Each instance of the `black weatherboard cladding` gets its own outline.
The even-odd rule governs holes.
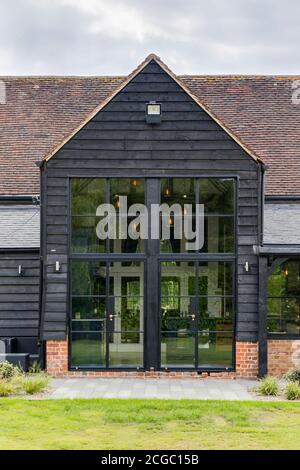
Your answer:
[[[257,340],[258,322],[258,274],[257,257],[253,255],[252,245],[258,244],[259,182],[260,167],[207,113],[203,111],[155,61],[151,61],[132,81],[66,144],[56,154],[46,165],[42,190],[45,194],[45,232],[44,249],[45,263],[44,330],[44,339],[64,339],[67,332],[68,300],[68,182],[69,176],[91,176],[95,177],[112,176],[173,176],[234,176],[238,178],[238,215],[237,219],[238,275],[237,319],[237,339],[246,341]],[[148,125],[145,120],[145,103],[154,100],[162,104],[162,123],[158,125]],[[61,272],[55,274],[54,265],[57,260],[62,264]],[[249,261],[250,271],[246,274],[244,267],[245,261]]]
[[[29,253],[0,253],[0,337],[38,337],[39,317],[39,298],[40,266],[39,251]],[[23,275],[19,276],[19,266],[22,266]]]

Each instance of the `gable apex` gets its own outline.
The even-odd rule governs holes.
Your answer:
[[[205,112],[242,148],[253,160],[260,164],[264,165],[261,159],[256,155],[216,116],[205,106],[197,96],[192,93],[190,89],[186,86],[180,78],[176,76],[168,66],[163,62],[159,56],[154,53],[150,53],[116,88],[105,100],[98,104],[96,108],[72,131],[72,133],[65,137],[64,140],[49,151],[44,158],[44,161],[48,161],[67,143],[92,119],[119,93],[141,72],[145,69],[150,62],[154,61],[170,78],[174,80],[183,91]]]

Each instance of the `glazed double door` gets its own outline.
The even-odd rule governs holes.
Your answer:
[[[216,261],[201,262],[188,260],[164,259],[154,257],[147,260],[79,261],[72,261],[72,278],[71,367],[86,368],[167,370],[180,369],[227,369],[232,367],[233,331],[233,283],[234,275],[232,262]]]

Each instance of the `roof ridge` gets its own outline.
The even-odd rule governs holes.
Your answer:
[[[25,79],[23,80],[40,79],[99,79],[103,78],[108,79],[124,79],[128,77],[125,75],[25,75],[19,75],[21,76],[13,75],[5,75],[1,76],[0,74],[0,79],[16,79],[20,80]]]
[[[128,75],[0,75],[1,80],[14,80],[51,79],[65,80],[80,79],[84,80],[95,79],[124,80],[130,76],[139,68],[137,67]],[[202,79],[210,78],[208,79],[267,79],[271,78],[280,79],[299,79],[300,75],[294,74],[221,74],[172,74],[181,79],[189,78]],[[159,61],[171,72],[170,68],[159,59],[159,57],[152,54],[149,56],[153,60]]]
[[[277,75],[271,74],[264,75],[244,74],[186,74],[182,75],[177,76],[183,79],[186,78],[190,78],[203,79],[207,78],[230,79],[267,79],[272,78],[283,79],[281,78],[291,79],[295,78],[299,79],[300,75],[290,74],[292,75],[286,75],[282,74]]]

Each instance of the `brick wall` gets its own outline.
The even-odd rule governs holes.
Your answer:
[[[46,367],[47,371],[51,376],[55,377],[64,376],[68,375],[68,341],[62,341],[55,340],[51,341],[46,341]]]
[[[296,366],[300,366],[300,340],[281,340],[268,340],[268,374],[273,376],[280,377],[284,375],[288,370]]]
[[[258,374],[258,342],[236,342],[236,376],[243,378],[256,378]]]
[[[197,374],[197,372],[180,372],[150,371],[144,372],[134,371],[130,372],[118,371],[68,371],[68,341],[47,341],[46,350],[46,362],[47,372],[54,377],[61,377],[65,376],[72,377],[121,377],[125,376],[132,377],[158,377],[181,378],[185,377],[204,378],[204,377],[233,379],[238,377],[255,378],[258,373],[258,347],[256,342],[236,342],[236,372],[216,372],[209,374],[207,373]]]

